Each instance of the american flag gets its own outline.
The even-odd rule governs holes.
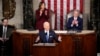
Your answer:
[[[76,9],[81,11],[79,12],[83,12],[83,0],[40,0],[46,3],[46,8],[51,10],[54,11],[55,15],[55,29],[58,30],[64,30],[65,28],[65,26],[66,22],[65,24],[66,17],[67,15],[70,11]]]

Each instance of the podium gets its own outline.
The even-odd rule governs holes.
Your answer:
[[[39,44],[34,44],[33,47],[33,54],[31,55],[36,56],[59,56],[59,52],[57,51],[59,51],[58,46],[57,48],[58,43],[37,43]]]
[[[61,35],[62,39],[62,42],[58,43],[54,42],[55,43],[40,43],[36,44],[34,43],[36,39],[37,35],[38,37],[38,33],[37,29],[36,31],[29,31],[21,29],[22,30],[17,30],[14,32],[13,33],[13,56],[96,56],[96,40],[97,42],[96,37],[96,35],[94,31],[84,30],[82,32],[73,34],[68,34],[67,31],[56,31],[54,32],[58,35]]]

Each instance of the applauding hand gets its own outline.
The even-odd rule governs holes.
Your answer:
[[[1,37],[0,36],[0,41],[4,42],[3,41],[3,38]]]
[[[40,16],[41,16],[43,12],[40,10]]]
[[[36,42],[38,42],[40,39],[40,37],[38,36],[35,41]]]
[[[78,23],[78,21],[75,21],[75,25],[79,24]]]
[[[60,41],[61,43],[62,39],[62,38],[59,34],[58,41]]]
[[[45,15],[47,15],[47,9],[45,12]]]

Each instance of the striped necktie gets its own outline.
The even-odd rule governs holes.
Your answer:
[[[7,31],[6,27],[4,27],[3,32],[3,36],[2,36],[5,40],[6,36],[6,29]]]
[[[49,37],[47,32],[46,35],[46,39],[48,43],[48,41]]]

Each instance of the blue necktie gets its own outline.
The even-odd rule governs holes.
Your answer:
[[[46,34],[46,39],[48,43],[48,41],[49,37],[47,33]]]

